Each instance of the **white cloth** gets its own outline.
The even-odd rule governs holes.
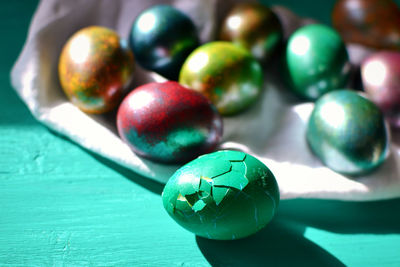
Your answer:
[[[102,25],[116,30],[123,38],[127,38],[132,22],[141,11],[150,6],[161,2],[174,5],[190,16],[198,27],[203,42],[211,39],[216,30],[216,26],[221,17],[234,1],[200,0],[143,1],[139,0],[42,0],[33,18],[25,46],[12,71],[12,85],[35,117],[45,125],[90,150],[129,168],[146,177],[165,183],[179,166],[157,164],[136,156],[121,140],[116,133],[115,118],[111,115],[86,115],[70,103],[62,92],[58,80],[57,69],[58,57],[63,45],[72,34],[81,28],[91,25]],[[336,173],[323,166],[319,160],[310,152],[305,141],[305,124],[313,106],[312,103],[300,103],[285,90],[274,73],[274,66],[269,66],[265,72],[265,90],[262,96],[254,106],[244,113],[234,117],[224,119],[224,134],[222,148],[237,148],[254,155],[264,162],[274,173],[278,181],[282,198],[318,198],[352,200],[366,200],[392,198],[400,196],[400,159],[399,136],[392,143],[390,156],[380,168],[368,176],[351,178]],[[296,25],[303,23],[291,13],[280,7],[274,8],[285,21],[286,37]],[[156,80],[158,76],[136,68],[134,83],[138,85],[150,81]]]

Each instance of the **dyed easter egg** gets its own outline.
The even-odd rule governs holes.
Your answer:
[[[119,103],[122,97],[124,88],[130,80],[134,69],[134,59],[132,54],[125,44],[119,37],[117,33],[107,28],[96,26],[92,26],[83,29],[75,33],[67,42],[63,48],[59,60],[58,70],[61,86],[71,102],[82,110],[89,113],[103,113],[111,110]]]
[[[320,98],[316,103],[308,123],[307,132],[306,136],[311,149],[322,161],[326,165],[333,170],[340,173],[351,175],[359,175],[367,173],[379,166],[384,160],[388,153],[388,131],[385,125],[383,117],[379,109],[373,102],[353,91],[347,90],[338,90],[327,94]]]
[[[279,203],[279,189],[273,174],[264,164],[252,156],[242,152],[226,150],[204,155],[190,162],[179,169],[169,180],[164,189],[162,196],[164,206],[169,215],[180,225],[199,236],[211,239],[226,240],[239,239],[255,233],[266,225],[273,218]]]
[[[177,80],[179,75],[179,71],[185,59],[199,44],[196,28],[190,18],[180,11],[168,5],[157,5],[145,10],[137,17],[132,26],[130,34],[130,44],[137,61],[143,68],[156,72],[170,80]]]
[[[299,96],[308,100],[315,100],[325,93],[345,86],[348,80],[350,69],[348,54],[345,46],[340,36],[332,29],[326,26],[318,24],[312,24],[300,28],[289,39],[286,52],[286,71],[288,86]]]
[[[130,146],[132,150],[141,156],[148,158],[155,161],[167,163],[177,163],[186,162],[204,153],[211,152],[218,144],[221,139],[222,133],[222,120],[214,106],[201,94],[192,90],[186,88],[175,82],[165,82],[163,83],[151,83],[143,85],[135,89],[124,99],[119,108],[117,116],[117,125],[119,134],[124,141]]]
[[[193,51],[187,59],[181,69],[179,81],[180,83],[205,95],[217,108],[222,115],[232,115],[244,110],[256,101],[261,92],[263,80],[261,67],[257,61],[243,48],[234,45],[228,42],[211,42],[200,47]]]
[[[250,51],[253,56],[260,61],[265,61],[276,49],[281,42],[283,34],[281,25],[278,18],[271,9],[259,3],[239,3],[231,10],[223,22],[219,39],[232,42],[245,48]]]
[[[391,49],[398,50],[400,47],[400,10],[394,1],[390,0],[340,0],[336,2],[333,10],[332,17],[333,25],[341,35],[346,43],[356,43],[378,49]]]
[[[368,57],[362,64],[361,71],[363,86],[365,91],[373,102],[378,105],[383,112],[385,116],[391,124],[396,127],[400,127],[400,52],[386,52],[379,52]]]

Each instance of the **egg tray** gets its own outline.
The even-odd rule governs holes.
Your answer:
[[[203,43],[212,39],[224,15],[236,1],[200,0],[151,1],[129,0],[78,0],[72,1],[50,0],[42,0],[33,18],[26,43],[11,73],[12,85],[37,120],[56,132],[67,137],[83,147],[120,164],[150,179],[165,183],[180,166],[160,164],[138,157],[122,142],[117,133],[115,122],[115,111],[104,115],[89,115],[84,113],[70,103],[60,88],[57,71],[58,58],[64,44],[73,33],[82,28],[92,25],[100,25],[116,30],[122,38],[127,38],[132,22],[141,11],[155,4],[171,4],[187,14],[195,23]],[[306,124],[314,103],[301,102],[289,93],[281,81],[277,65],[280,57],[278,55],[264,67],[264,88],[260,98],[251,108],[237,116],[224,118],[224,135],[220,148],[240,150],[255,156],[269,167],[274,174],[278,182],[282,199],[295,198],[313,198],[355,200],[371,200],[392,198],[400,196],[400,134],[392,131],[391,154],[381,167],[369,175],[355,178],[336,173],[326,167],[312,154],[307,145],[305,137]],[[298,27],[314,21],[307,19],[301,19],[285,8],[277,6],[272,8],[281,20],[286,38]],[[153,81],[163,81],[166,79],[154,73],[146,72],[137,65],[130,88]],[[357,45],[350,45],[348,49],[352,63],[357,66],[369,51]]]

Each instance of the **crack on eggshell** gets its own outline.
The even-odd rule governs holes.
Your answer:
[[[254,218],[256,225],[257,229],[259,226],[259,214],[257,206],[257,202],[256,201],[253,197],[248,194],[244,192],[241,193],[248,198],[249,199],[250,199],[254,206]]]
[[[182,194],[177,197],[177,201],[183,201],[187,202],[187,207],[189,207],[202,219],[200,212],[209,207],[210,209],[214,201],[215,206],[219,206],[224,199],[230,194],[233,193],[234,198],[238,197],[243,191],[245,187],[249,184],[249,180],[246,176],[247,172],[247,166],[245,162],[246,154],[238,152],[239,153],[233,153],[229,150],[229,158],[226,157],[227,153],[223,152],[214,156],[212,159],[218,161],[218,167],[207,165],[201,171],[201,176],[191,183],[194,191],[192,191],[192,188],[185,187]],[[198,160],[199,160],[198,164],[202,164],[204,160],[211,160],[208,158],[199,157]]]

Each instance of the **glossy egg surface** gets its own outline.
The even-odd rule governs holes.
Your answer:
[[[179,163],[186,162],[204,153],[211,152],[218,144],[222,135],[222,120],[215,108],[204,96],[197,92],[188,89],[175,82],[165,82],[163,83],[152,83],[146,84],[135,89],[125,98],[119,108],[117,116],[117,123],[118,131],[122,139],[139,155],[155,161],[166,163]]]
[[[392,0],[338,0],[335,5],[332,14],[333,25],[342,36],[346,43],[356,43],[377,49],[381,49],[400,50],[400,10],[396,3]]]
[[[299,28],[289,39],[286,52],[286,77],[289,87],[299,96],[307,100],[315,100],[327,92],[344,87],[348,80],[350,69],[348,54],[345,46],[340,36],[332,29],[327,26],[318,24],[312,24]]]
[[[220,34],[220,40],[229,41],[242,46],[252,53],[251,54],[260,61],[264,61],[275,51],[282,40],[282,28],[278,18],[271,9],[259,3],[239,3],[233,7],[223,22]]]
[[[361,69],[362,80],[364,89],[374,103],[378,105],[392,126],[400,128],[400,52],[393,52],[385,51],[376,53],[367,58],[363,63]]]
[[[146,69],[156,72],[170,80],[177,80],[181,66],[188,55],[200,44],[197,35],[197,31],[191,19],[183,13],[172,6],[164,5],[157,5],[145,10],[137,17],[132,26],[130,36],[130,45],[139,64]]]
[[[381,112],[375,104],[366,98],[353,91],[347,90],[338,90],[327,94],[320,98],[316,103],[308,123],[307,132],[307,139],[311,149],[322,161],[326,165],[333,170],[337,172],[349,175],[359,175],[367,173],[379,166],[385,159],[388,153],[388,132]]]
[[[242,152],[225,150],[201,156],[180,168],[170,179],[164,189],[162,196],[164,206],[170,216],[179,224],[188,230],[200,236],[211,239],[228,240],[242,238],[253,234],[264,227],[273,217],[278,206],[279,200],[279,189],[273,174],[264,164],[252,156]]]
[[[256,101],[261,92],[263,80],[261,65],[244,49],[227,42],[212,42],[207,44],[203,45],[192,52],[185,62],[181,70],[179,82],[184,85],[201,93],[207,97],[217,108],[222,115],[233,115],[238,113],[247,108]]]
[[[60,55],[58,69],[61,86],[71,102],[84,111],[90,113],[103,113],[111,110],[119,103],[123,94],[123,89],[130,80],[134,69],[134,60],[133,55],[127,47],[125,42],[121,41],[117,33],[105,27],[93,26],[82,29],[74,34],[67,42],[63,48]]]

